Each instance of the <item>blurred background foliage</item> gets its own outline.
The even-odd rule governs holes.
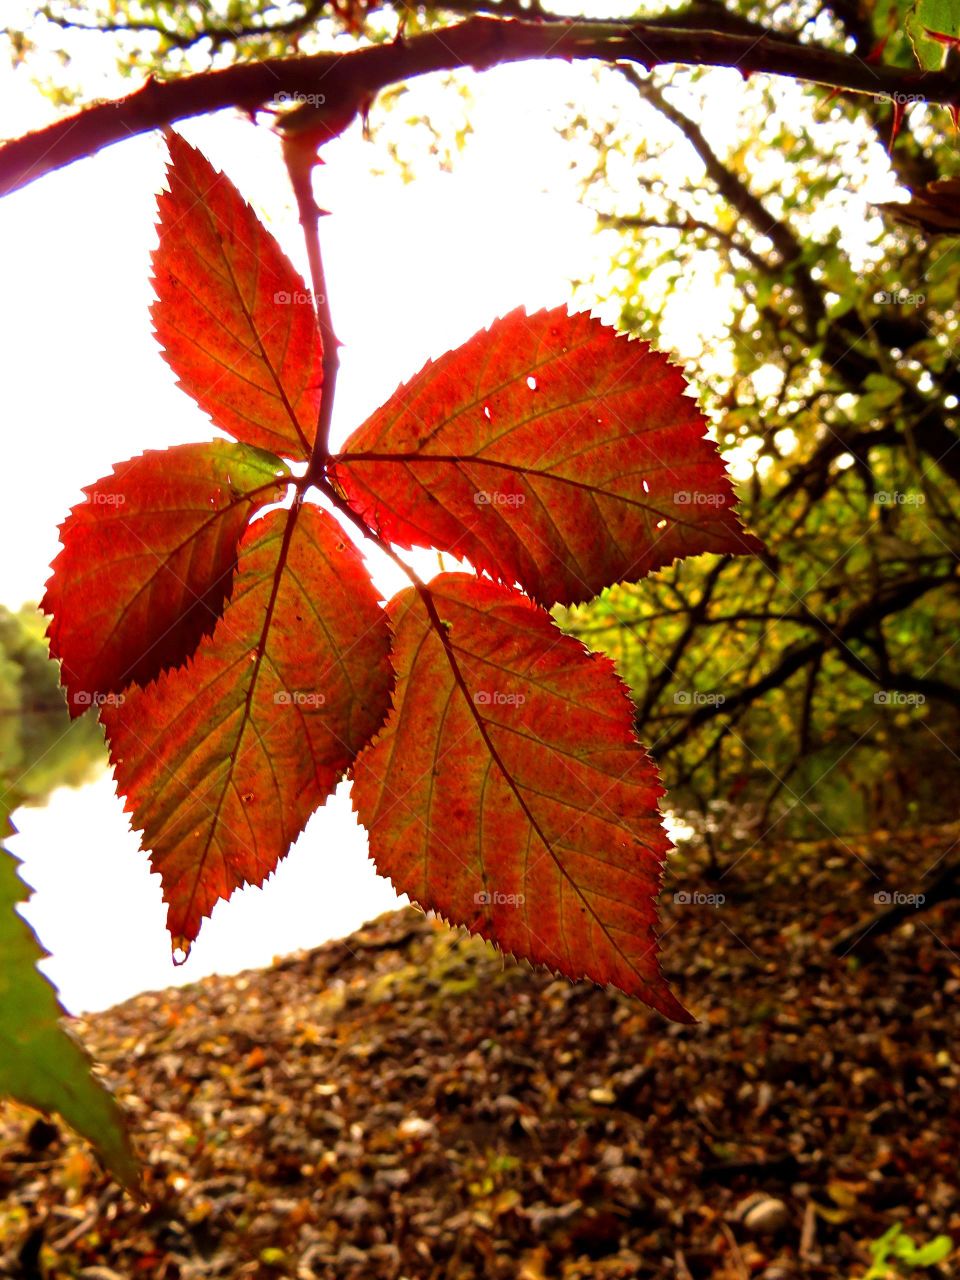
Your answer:
[[[0,804],[7,813],[20,804],[42,803],[53,788],[62,785],[78,785],[88,779],[106,760],[102,735],[95,718],[90,714],[71,722],[58,681],[56,665],[49,660],[45,631],[46,621],[33,605],[26,605],[16,613],[0,605]]]
[[[953,817],[960,702],[958,360],[959,226],[936,232],[906,223],[863,197],[881,188],[898,200],[960,170],[954,126],[947,111],[922,102],[900,103],[726,71],[660,68],[647,76],[630,67],[596,66],[589,103],[569,104],[561,124],[583,195],[609,248],[610,270],[574,285],[578,304],[615,307],[625,328],[679,353],[739,485],[744,519],[769,547],[763,559],[700,557],[559,615],[564,627],[614,656],[635,694],[639,734],[661,762],[673,809],[715,848],[776,837],[845,834]],[[82,6],[53,0],[42,11],[53,25],[109,31],[124,70],[169,75],[251,58],[380,41],[478,13],[534,17],[545,12],[534,0],[453,0],[442,6],[365,4],[363,0],[231,0],[183,5],[162,0],[103,0]],[[925,22],[954,21],[942,0],[696,0],[690,5],[561,5],[553,14],[637,19],[814,42],[867,62],[936,66],[957,53],[923,35]],[[408,164],[403,141],[414,124],[427,133],[429,152],[451,166],[469,136],[469,74],[448,77],[451,103],[441,116],[417,112],[417,96],[392,89],[378,104],[372,123],[397,164]],[[11,700],[28,688],[59,697],[26,659],[18,666],[7,650],[3,670]],[[65,741],[43,753],[12,729],[3,749],[47,769]],[[49,73],[50,92],[65,102],[74,96],[67,65]],[[14,58],[29,59],[33,46],[27,33],[11,34]]]

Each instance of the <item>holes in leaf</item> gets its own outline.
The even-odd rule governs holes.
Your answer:
[[[658,531],[666,528],[668,522],[665,518],[658,521],[655,527]]]
[[[531,391],[536,391],[538,388],[537,379],[532,375],[528,375],[526,379],[526,384]]]
[[[488,421],[492,421],[492,414],[489,405],[485,404],[483,406],[483,415]]]
[[[649,494],[650,490],[648,482],[644,479],[642,482],[642,485],[644,493]]]

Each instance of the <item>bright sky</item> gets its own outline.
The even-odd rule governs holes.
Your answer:
[[[150,448],[211,437],[210,423],[177,388],[156,347],[148,323],[148,253],[154,242],[154,199],[164,168],[158,137],[129,141],[0,201],[3,286],[0,337],[6,427],[2,441],[9,499],[0,507],[0,600],[12,606],[39,598],[57,543],[56,528],[84,485],[107,473],[113,462]],[[535,100],[527,68],[503,69],[498,92],[480,92],[474,110],[474,135],[453,176],[430,166],[421,179],[405,183],[382,150],[353,130],[330,148],[316,184],[320,202],[333,211],[322,227],[334,322],[344,346],[333,432],[339,440],[421,364],[521,302],[531,308],[568,301],[571,279],[591,274],[598,256],[592,219],[565,177],[551,115],[567,100],[563,67],[538,68]],[[215,910],[183,968],[172,967],[158,877],[151,876],[108,775],[79,790],[60,789],[45,808],[19,810],[13,848],[25,863],[25,876],[36,892],[26,912],[52,956],[45,966],[72,1012],[104,1007],[139,991],[269,962],[274,956],[344,934],[399,902],[388,883],[375,873],[344,787],[315,818],[264,890],[245,890]],[[186,125],[183,132],[233,177],[299,264],[304,257],[275,137],[235,114]],[[4,115],[10,133],[38,122],[48,108],[18,80],[13,117]],[[372,566],[386,595],[399,585],[378,566]],[[11,77],[1,70],[0,96]]]

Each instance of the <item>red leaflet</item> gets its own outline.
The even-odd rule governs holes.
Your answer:
[[[160,243],[152,258],[157,299],[151,312],[156,335],[180,384],[220,428],[237,439],[294,459],[308,459],[314,442],[321,393],[322,351],[311,298],[301,277],[231,182],[179,135],[167,134],[171,160],[168,172],[169,191],[158,198]]]
[[[350,503],[379,535],[404,546],[433,546],[465,558],[508,584],[518,583],[544,605],[579,602],[622,580],[634,581],[682,555],[753,550],[760,545],[742,531],[733,510],[736,499],[715,445],[704,438],[706,425],[680,371],[662,355],[583,314],[569,315],[561,309],[529,316],[518,309],[418,373],[347,440],[334,472]]]
[[[278,458],[256,449],[220,441],[150,452],[114,467],[113,474],[86,488],[86,501],[75,507],[61,528],[62,550],[54,562],[41,609],[54,616],[48,630],[52,655],[62,660],[61,677],[72,716],[133,683],[146,684],[164,669],[179,665],[192,654],[202,636],[211,633],[231,588],[239,538],[256,508],[282,497],[290,472]]]
[[[690,1018],[663,980],[657,958],[657,899],[668,843],[659,817],[657,769],[634,737],[632,702],[611,663],[560,632],[539,604],[574,603],[691,553],[751,551],[760,545],[737,522],[731,485],[681,373],[662,355],[583,314],[514,312],[424,369],[353,434],[339,457],[313,451],[323,369],[316,317],[299,276],[230,182],[178,136],[170,136],[170,191],[160,197],[160,244],[155,256],[156,332],[182,385],[221,428],[244,442],[186,446],[123,463],[70,514],[44,602],[73,711],[99,704],[119,788],[161,879],[174,946],[186,951],[214,906],[243,884],[261,884],[341,778],[354,772],[354,797],[377,866],[420,903],[521,955],[570,976],[614,984],[681,1022]],[[341,514],[372,531],[379,544],[430,545],[464,557],[499,581],[447,574],[392,601],[395,641],[359,553],[330,514],[309,503],[314,485]],[[292,483],[293,505],[247,522]],[[277,455],[311,461],[293,477]]]
[[[656,898],[668,845],[656,803],[662,791],[655,767],[634,736],[632,701],[610,662],[559,631],[548,615],[516,592],[465,575],[439,575],[429,586],[440,627],[414,589],[405,590],[390,606],[397,680],[393,710],[378,737],[355,764],[354,803],[371,839],[371,853],[379,870],[419,903],[519,954],[576,978],[614,984],[681,1022],[692,1020],[663,981],[658,962]]]
[[[204,639],[187,667],[101,707],[117,781],[162,881],[173,945],[186,950],[216,902],[246,883],[261,884],[300,833],[314,809],[326,799],[387,712],[391,682],[388,623],[357,552],[332,517],[314,506],[272,512],[253,524],[243,540],[233,596],[212,636]]]

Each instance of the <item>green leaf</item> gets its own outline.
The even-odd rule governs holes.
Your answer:
[[[33,931],[16,909],[29,898],[29,891],[18,873],[19,859],[0,846],[0,1095],[7,1095],[45,1113],[56,1112],[94,1146],[107,1168],[130,1192],[138,1193],[140,1176],[120,1108],[108,1090],[93,1076],[89,1057],[60,1020],[63,1013],[55,989],[36,967],[45,954]],[[6,810],[0,810],[0,836],[5,839],[14,832]]]
[[[917,58],[924,70],[939,70],[943,66],[948,48],[952,42],[960,42],[960,13],[954,0],[918,0],[908,18],[906,26]]]
[[[938,1264],[947,1258],[953,1249],[953,1242],[951,1238],[942,1234],[935,1237],[926,1244],[918,1248],[911,1245],[910,1255],[904,1254],[904,1258],[914,1267],[928,1267]]]

